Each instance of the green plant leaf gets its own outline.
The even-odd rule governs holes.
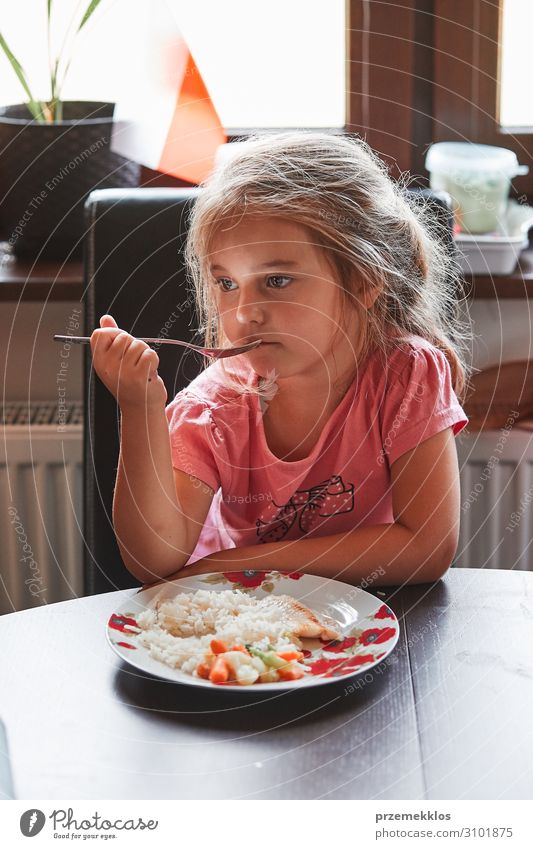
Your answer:
[[[61,95],[63,86],[67,77],[71,62],[73,57],[70,57],[63,72],[61,82],[58,81],[58,70],[56,70],[56,76],[54,81],[55,87],[55,97],[58,102],[61,101]],[[58,57],[57,63],[59,63],[59,59]]]
[[[59,100],[60,94],[58,87],[58,69],[59,65],[60,57],[57,57],[51,71],[51,103],[53,104]]]
[[[77,32],[79,32],[91,16],[100,3],[100,0],[91,0],[87,9],[78,28]]]
[[[52,0],[47,0],[47,11],[48,21],[50,21],[51,11],[52,4]]]
[[[28,108],[35,119],[41,123],[45,123],[42,106],[39,102],[34,99],[27,82],[24,70],[8,46],[2,34],[0,32],[0,45],[4,51],[12,67],[23,87],[28,98]]]

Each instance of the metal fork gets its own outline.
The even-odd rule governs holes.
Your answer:
[[[216,358],[226,358],[247,352],[257,347],[262,343],[260,339],[239,347],[219,348],[213,348],[198,346],[188,342],[164,338],[145,338],[135,337],[150,345],[161,344],[166,344],[175,345],[188,348],[206,356]],[[61,335],[57,334],[53,336],[54,341],[70,342],[80,344],[86,344],[90,342],[90,337]]]

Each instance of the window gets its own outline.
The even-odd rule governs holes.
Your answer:
[[[103,0],[81,36],[64,95],[67,99],[120,99],[124,91],[136,97],[142,83],[136,83],[147,64],[165,85],[172,77],[172,52],[179,26],[204,77],[227,132],[286,127],[330,127],[362,135],[389,165],[393,177],[406,170],[423,183],[425,151],[433,141],[468,140],[513,148],[520,162],[528,165],[533,157],[533,108],[528,101],[528,37],[533,30],[533,2],[529,0],[313,0],[271,0],[268,4],[243,0],[156,0]],[[27,0],[13,5],[1,26],[4,36],[36,84],[38,97],[47,98],[45,0]],[[5,58],[0,55],[1,102],[21,102],[24,94]],[[72,0],[55,0],[57,40],[74,5]],[[518,194],[533,194],[533,170],[512,182]],[[75,5],[85,8],[86,0]],[[31,14],[32,28],[26,25]]]
[[[468,3],[451,3],[447,0],[434,0],[435,26],[434,114],[434,141],[449,140],[465,140],[505,147],[514,151],[520,163],[530,165],[533,153],[533,116],[529,104],[529,24],[533,10],[528,0],[472,0]],[[517,195],[533,195],[533,170],[528,175],[515,178],[513,184]]]
[[[533,154],[533,127],[510,125],[511,94],[520,91],[520,115],[524,121],[529,92],[528,62],[530,50],[528,42],[532,29],[528,22],[533,15],[533,2],[529,0],[400,0],[349,0],[349,130],[361,133],[389,165],[392,176],[409,170],[415,182],[424,183],[426,174],[424,165],[426,149],[432,142],[468,140],[513,149],[521,163],[530,165]],[[517,195],[533,194],[533,170],[527,175],[515,178],[513,185]],[[512,73],[506,54],[520,64],[520,70]],[[515,38],[520,29],[520,42]]]
[[[203,76],[225,128],[320,127],[343,128],[346,122],[345,97],[345,0],[271,0],[267,3],[233,0],[216,3],[175,0],[167,5],[174,7],[175,15]]]
[[[533,4],[527,0],[503,0],[503,10],[501,44],[501,68],[499,114],[499,122],[504,127],[533,127],[533,103],[526,90],[531,74],[530,62],[531,38],[533,31]]]
[[[342,128],[346,125],[346,97],[345,0],[271,0],[267,4],[245,0],[159,0],[153,4],[143,0],[104,0],[73,44],[75,54],[63,94],[64,99],[115,101],[142,88],[142,74],[148,65],[152,74],[158,74],[163,86],[172,79],[172,49],[181,31],[199,68],[225,128],[323,127]],[[4,37],[28,74],[35,97],[45,99],[50,96],[47,77],[46,0],[27,0],[13,5],[1,26]],[[78,22],[89,1],[74,4],[71,0],[53,0],[53,45],[60,46],[75,8]],[[0,57],[1,96],[3,104],[25,101],[23,90],[3,53]],[[66,41],[72,45],[72,32]]]

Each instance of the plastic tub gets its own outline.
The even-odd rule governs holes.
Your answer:
[[[454,202],[455,223],[461,231],[472,233],[487,233],[498,229],[505,218],[511,179],[517,175],[528,174],[529,167],[519,165],[515,153],[505,148],[479,144],[456,142],[442,142],[430,146],[426,156],[425,165],[430,174],[430,187],[435,190],[444,190],[450,194]]]
[[[528,233],[533,224],[533,207],[520,204],[511,199],[507,206],[505,217],[498,231],[476,235],[461,233],[455,234],[455,240],[458,251],[458,260],[461,270],[466,274],[485,275],[489,274],[500,275],[506,275],[512,273],[517,263],[521,251],[529,246]]]

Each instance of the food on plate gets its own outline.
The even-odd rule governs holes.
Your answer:
[[[195,673],[198,677],[209,679],[212,683],[223,684],[233,681],[243,685],[248,685],[256,683],[269,683],[282,680],[297,680],[305,676],[306,670],[297,662],[305,657],[302,651],[294,650],[277,652],[272,648],[263,651],[250,644],[243,646],[228,647],[219,639],[211,641],[210,652],[205,654],[205,660],[199,663],[196,668]]]
[[[171,598],[165,598],[165,588],[152,600],[150,608],[142,612],[136,620],[140,630],[138,638],[154,658],[194,676],[208,680],[215,684],[239,684],[244,685],[298,680],[309,672],[302,662],[304,658],[302,639],[317,638],[324,640],[340,640],[341,636],[334,623],[317,614],[298,601],[286,595],[270,596],[259,599],[238,590],[182,592]]]
[[[309,638],[316,637],[326,640],[335,640],[340,638],[338,631],[328,626],[317,617],[316,614],[300,602],[286,595],[279,595],[270,597],[261,601],[265,603],[265,608],[272,606],[279,609],[287,618],[293,624],[292,629],[293,633],[300,637],[305,637]]]

